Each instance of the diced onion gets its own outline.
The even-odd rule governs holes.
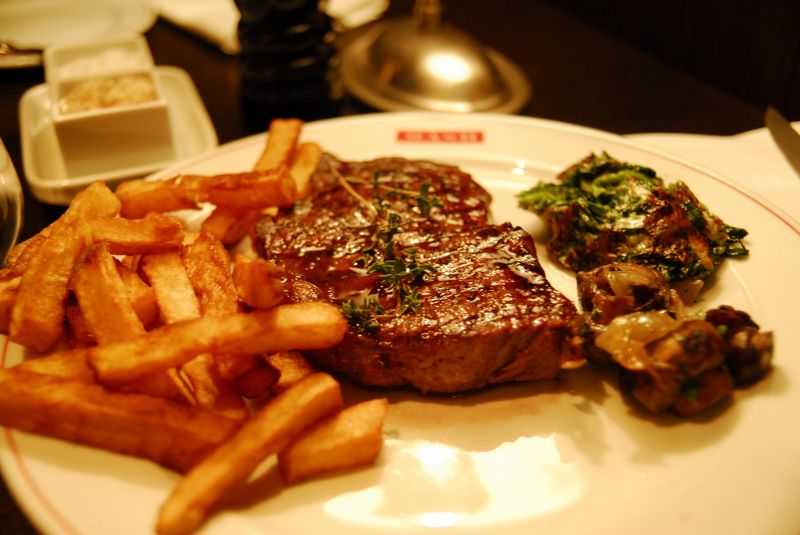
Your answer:
[[[678,327],[681,322],[673,318],[666,311],[651,311],[649,312],[638,312],[616,317],[596,339],[596,345],[611,354],[612,358],[622,366],[631,370],[641,370],[646,368],[648,359],[645,346],[649,343],[661,338]]]

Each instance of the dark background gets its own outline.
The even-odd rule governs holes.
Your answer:
[[[800,2],[792,0],[548,0],[553,4],[574,14],[589,23],[727,92],[760,107],[773,105],[794,120],[800,117]],[[455,1],[450,4],[457,10]]]

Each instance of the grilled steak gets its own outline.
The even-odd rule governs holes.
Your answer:
[[[275,217],[265,218],[257,227],[257,247],[263,256],[289,269],[285,287],[290,301],[323,299],[341,305],[352,325],[342,343],[334,349],[309,354],[317,363],[367,385],[388,386],[410,385],[425,392],[457,392],[479,388],[491,383],[553,378],[570,358],[567,341],[576,311],[572,303],[548,283],[537,256],[533,240],[523,229],[488,223],[490,195],[467,174],[451,166],[394,158],[355,163],[341,162],[327,155],[312,180],[312,196]]]

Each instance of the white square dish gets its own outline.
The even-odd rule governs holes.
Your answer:
[[[143,37],[135,36],[97,42],[48,47],[44,52],[45,75],[49,89],[52,121],[67,176],[74,177],[107,172],[123,168],[132,168],[150,164],[165,164],[175,159],[175,149],[165,95],[160,79],[155,72],[151,55]]]
[[[111,187],[126,179],[141,177],[156,171],[175,160],[182,160],[209,151],[217,146],[217,136],[206,109],[189,75],[183,70],[176,67],[159,66],[154,68],[154,75],[163,89],[169,117],[169,131],[174,143],[174,157],[172,161],[166,162],[151,160],[132,165],[121,165],[122,159],[119,153],[104,155],[95,152],[94,158],[106,158],[108,170],[100,170],[100,165],[93,171],[77,174],[68,172],[53,120],[51,91],[48,84],[41,84],[28,90],[20,101],[20,126],[24,174],[34,197],[43,202],[64,205],[68,204],[74,195],[96,180],[107,182]]]

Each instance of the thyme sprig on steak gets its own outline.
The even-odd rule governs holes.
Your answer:
[[[379,282],[368,294],[358,299],[348,299],[342,305],[342,313],[356,332],[375,332],[380,328],[380,318],[396,317],[418,310],[420,299],[415,286],[422,282],[427,275],[436,272],[431,264],[422,264],[418,261],[415,248],[399,246],[395,240],[395,235],[402,231],[403,216],[393,211],[384,197],[384,193],[390,197],[399,195],[413,197],[423,217],[429,217],[433,207],[440,206],[439,200],[429,194],[430,181],[423,181],[418,192],[381,185],[379,172],[373,175],[372,206],[376,215],[375,229],[371,236],[370,245],[364,249],[363,254],[355,263],[357,267],[365,269],[366,274],[379,274]],[[354,181],[351,177],[343,181]]]
[[[599,155],[593,154],[562,172],[557,183],[541,183],[517,196],[521,207],[543,216],[551,235],[547,248],[561,264],[577,272],[589,270],[612,262],[628,262],[651,266],[661,272],[668,281],[705,278],[715,271],[725,257],[745,256],[749,253],[742,241],[748,231],[727,224],[708,210],[682,181],[667,185],[651,168],[615,160],[605,152]]]

